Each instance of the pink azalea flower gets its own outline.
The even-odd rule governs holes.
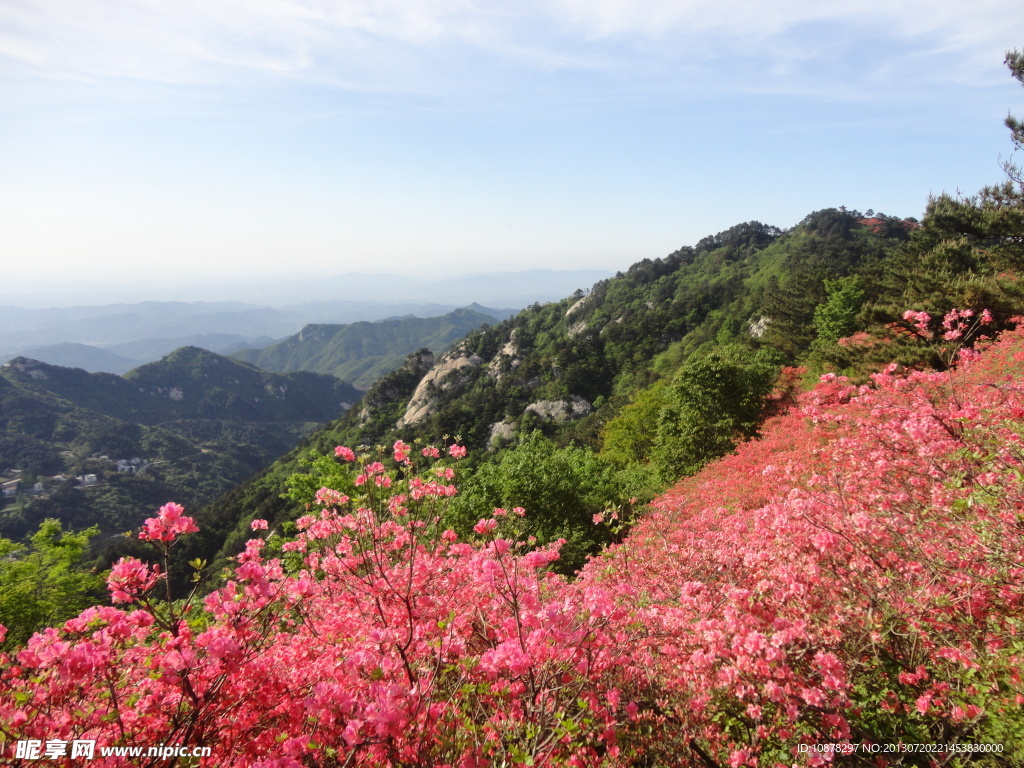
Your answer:
[[[138,535],[138,539],[156,541],[172,541],[182,534],[195,532],[199,530],[192,518],[183,515],[184,508],[180,505],[171,502],[161,507],[156,518],[150,518],[145,521],[143,528]]]
[[[336,446],[335,451],[336,457],[346,461],[355,461],[356,457],[355,453],[347,447],[343,446]]]
[[[474,531],[482,535],[489,534],[496,530],[498,524],[496,519],[481,519],[474,527]]]

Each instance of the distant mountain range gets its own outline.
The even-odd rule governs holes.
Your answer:
[[[22,356],[60,366],[81,368],[87,371],[121,374],[185,346],[197,347],[228,355],[244,349],[265,347],[294,334],[314,320],[317,325],[359,322],[368,326],[367,319],[440,318],[456,308],[435,304],[329,302],[310,304],[298,309],[257,308],[244,305],[170,302],[47,310],[26,310],[0,307],[0,345],[10,351],[0,356],[0,361]],[[493,309],[474,304],[468,309],[481,315],[472,327],[505,319],[516,312],[512,309]],[[444,342],[432,338],[437,331],[430,330],[421,346],[446,345],[471,329],[464,318],[454,322],[466,330]],[[398,365],[408,349],[371,368],[385,372]],[[361,371],[357,373],[364,388],[374,380]],[[300,370],[296,368],[271,368],[271,370]],[[419,333],[412,330],[400,336]],[[438,328],[446,321],[436,321]]]
[[[273,343],[273,338],[265,336],[250,340],[246,337],[233,334],[197,334],[189,337],[166,339],[144,339],[116,344],[104,348],[75,342],[68,342],[20,350],[16,355],[59,366],[84,369],[88,372],[122,374],[147,363],[153,362],[181,347],[196,347],[222,354],[229,354],[252,345],[263,346]]]
[[[437,354],[443,353],[457,340],[486,324],[493,324],[513,314],[473,305],[438,317],[424,318],[411,317],[347,324],[314,324],[306,326],[297,334],[265,348],[240,350],[231,355],[236,359],[251,363],[266,370],[287,372],[304,370],[332,374],[365,390],[382,376],[399,367],[408,354],[424,347]]]
[[[283,454],[319,424],[335,419],[359,399],[363,391],[334,374],[353,379],[364,388],[400,365],[408,353],[426,347],[439,354],[468,333],[516,314],[513,310],[494,310],[475,305],[430,318],[407,317],[346,324],[312,324],[293,336],[260,349],[237,349],[247,343],[226,333],[189,337],[204,343],[233,346],[236,359],[194,346],[183,346],[143,366],[113,349],[136,355],[174,344],[178,339],[157,339],[119,343],[106,350],[71,341],[39,350],[65,366],[20,355],[0,368],[0,472],[9,481],[25,478],[20,503],[0,511],[0,535],[24,536],[47,516],[54,516],[80,527],[98,523],[106,534],[137,524],[142,515],[170,499],[191,505],[204,504]],[[87,371],[96,366],[116,368],[121,374]],[[184,318],[196,307],[174,307]],[[27,496],[30,481],[44,486]],[[56,474],[78,479],[52,481]],[[141,316],[155,308],[140,305]]]
[[[499,320],[529,304],[557,299],[609,275],[606,270],[536,270],[472,274],[426,282],[391,274],[346,274],[312,282],[252,285],[246,293],[248,301],[148,301],[88,306],[33,308],[0,305],[0,356],[4,359],[54,345],[73,343],[97,347],[133,359],[152,359],[182,345],[209,346],[220,352],[230,344],[243,344],[289,337],[310,324],[348,324],[402,316],[434,317],[474,303],[494,307],[510,307],[495,315]],[[145,349],[117,348],[122,344],[142,341],[163,343],[162,351],[155,354],[156,343]],[[15,303],[15,297],[0,288],[0,301]],[[209,342],[196,343],[203,336],[213,337]]]
[[[15,307],[0,307],[0,349],[9,358],[28,350],[71,342],[107,349],[123,356],[136,359],[154,354],[157,349],[175,348],[206,338],[213,344],[222,346],[249,342],[260,337],[279,339],[292,334],[311,322],[353,322],[405,315],[432,316],[444,314],[458,307],[431,303],[365,302],[332,302],[312,303],[296,307],[277,307],[225,302],[144,302],[139,304],[28,310]],[[136,347],[118,347],[135,343]]]
[[[82,369],[91,372],[100,372],[122,374],[140,365],[142,361],[121,355],[111,350],[74,342],[66,342],[58,344],[28,349],[19,351],[17,356],[59,366]]]
[[[373,274],[355,273],[277,278],[237,275],[231,280],[203,284],[183,276],[180,283],[118,283],[116,278],[84,284],[80,281],[63,283],[51,275],[33,284],[25,280],[9,279],[0,288],[0,304],[35,307],[69,306],[80,304],[84,295],[94,304],[136,303],[144,299],[163,305],[168,294],[190,302],[224,303],[228,300],[264,307],[295,308],[315,303],[380,304],[436,304],[447,305],[438,314],[475,302],[493,306],[522,308],[533,303],[555,300],[611,275],[609,270],[534,270],[453,275],[446,272],[442,277],[425,277],[400,274]],[[348,322],[378,319],[404,312],[388,311],[374,316],[319,318],[307,317],[294,328],[279,335],[296,332],[301,325],[311,322]]]

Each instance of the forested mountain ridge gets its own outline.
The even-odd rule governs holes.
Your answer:
[[[320,424],[341,414],[361,393],[349,384],[327,375],[308,373],[275,374],[198,348],[182,348],[160,361],[136,368],[124,376],[90,373],[18,357],[0,369],[0,469],[17,490],[0,516],[0,535],[24,536],[47,516],[77,528],[97,523],[107,535],[136,525],[154,505],[181,498],[194,505],[209,501],[268,464]]]
[[[916,222],[885,218],[886,228],[865,224],[857,212],[818,211],[788,232],[756,222],[744,223],[659,259],[641,261],[624,272],[560,302],[534,306],[496,326],[473,333],[436,363],[398,421],[386,430],[372,428],[366,414],[345,419],[347,443],[359,443],[388,437],[436,439],[445,434],[461,435],[471,448],[492,449],[515,433],[539,428],[563,442],[573,440],[600,449],[600,428],[637,389],[668,375],[703,345],[715,346],[739,339],[751,348],[771,347],[793,362],[814,338],[813,309],[827,299],[825,279],[838,279],[886,261],[907,239]]]
[[[532,306],[496,325],[474,331],[436,360],[424,350],[410,357],[404,367],[378,381],[353,410],[317,431],[301,446],[253,480],[199,514],[210,536],[227,535],[232,523],[255,515],[279,520],[295,513],[296,505],[280,497],[288,475],[302,470],[301,459],[312,451],[323,453],[336,445],[369,446],[389,443],[396,439],[434,441],[457,436],[471,449],[472,462],[501,463],[505,444],[512,449],[537,430],[558,446],[575,445],[601,453],[609,430],[649,387],[665,386],[685,361],[712,348],[738,349],[740,358],[771,355],[771,371],[807,352],[814,337],[814,308],[829,299],[825,281],[848,278],[855,270],[879,269],[910,241],[918,222],[831,209],[811,214],[789,232],[757,222],[744,223],[657,260],[645,260],[619,274],[558,302]],[[648,447],[625,459],[609,451],[606,463],[628,473],[618,482],[623,499],[652,493],[658,482]],[[662,402],[636,430],[656,431]],[[245,539],[242,525],[230,533],[226,554]],[[213,558],[215,551],[202,547],[195,554]]]
[[[16,358],[0,369],[0,375],[28,387],[69,399],[79,406],[112,416],[152,424],[175,419],[204,418],[292,421],[324,421],[348,407],[359,398],[360,392],[351,385],[332,376],[303,372],[283,374],[270,372],[197,347],[184,347],[173,352],[159,361],[138,367],[121,376],[50,365],[24,358]]]
[[[309,324],[296,334],[267,347],[240,350],[230,356],[270,371],[309,371],[334,375],[363,389],[367,388],[382,376],[399,367],[406,356],[419,348],[426,347],[437,353],[445,352],[452,343],[485,324],[493,324],[512,313],[493,309],[494,315],[468,308],[462,308],[441,316],[424,318],[406,317],[347,324]]]

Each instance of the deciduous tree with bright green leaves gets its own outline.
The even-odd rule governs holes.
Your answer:
[[[80,532],[64,531],[59,520],[47,519],[26,545],[0,538],[0,624],[7,627],[7,644],[22,645],[36,631],[77,615],[83,610],[101,600],[105,591],[105,581],[97,574],[83,570],[79,566],[90,539],[99,532],[95,527]]]
[[[642,464],[648,462],[657,436],[658,416],[663,406],[668,380],[660,379],[652,385],[637,392],[630,403],[623,407],[617,415],[605,425],[602,435],[602,446],[601,455],[619,465],[635,463]]]
[[[450,525],[459,532],[469,531],[482,513],[495,508],[525,507],[530,513],[525,522],[524,534],[535,537],[540,546],[565,538],[556,568],[569,575],[581,566],[587,557],[611,539],[605,527],[595,525],[594,518],[610,506],[618,506],[626,501],[612,465],[586,449],[574,446],[558,447],[537,430],[523,437],[519,444],[502,453],[497,460],[480,465],[462,483],[459,495],[452,500],[449,515]]]
[[[753,353],[748,348],[737,345],[729,345],[692,357],[681,367],[667,389],[664,406],[659,415],[657,434],[652,454],[664,479],[669,480],[694,473],[710,461],[726,454],[742,439],[752,437],[756,432],[760,417],[780,369],[775,354],[766,348]]]
[[[834,343],[856,330],[856,317],[864,300],[865,292],[862,278],[857,274],[847,277],[823,281],[828,299],[814,310],[813,324],[817,334],[817,339],[824,343]]]

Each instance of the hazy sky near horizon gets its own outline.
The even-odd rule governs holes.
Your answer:
[[[1001,178],[999,159],[1013,150],[1002,122],[1009,110],[1024,116],[1024,93],[1002,64],[1006,49],[1024,46],[1024,17],[1019,0],[764,0],[520,0],[5,0],[0,6],[0,240],[5,276],[0,296],[30,280],[209,282],[240,271],[248,278],[353,272],[458,273],[537,267],[621,269],[749,219],[789,228],[812,210],[840,205],[920,218],[930,193],[974,191]]]

